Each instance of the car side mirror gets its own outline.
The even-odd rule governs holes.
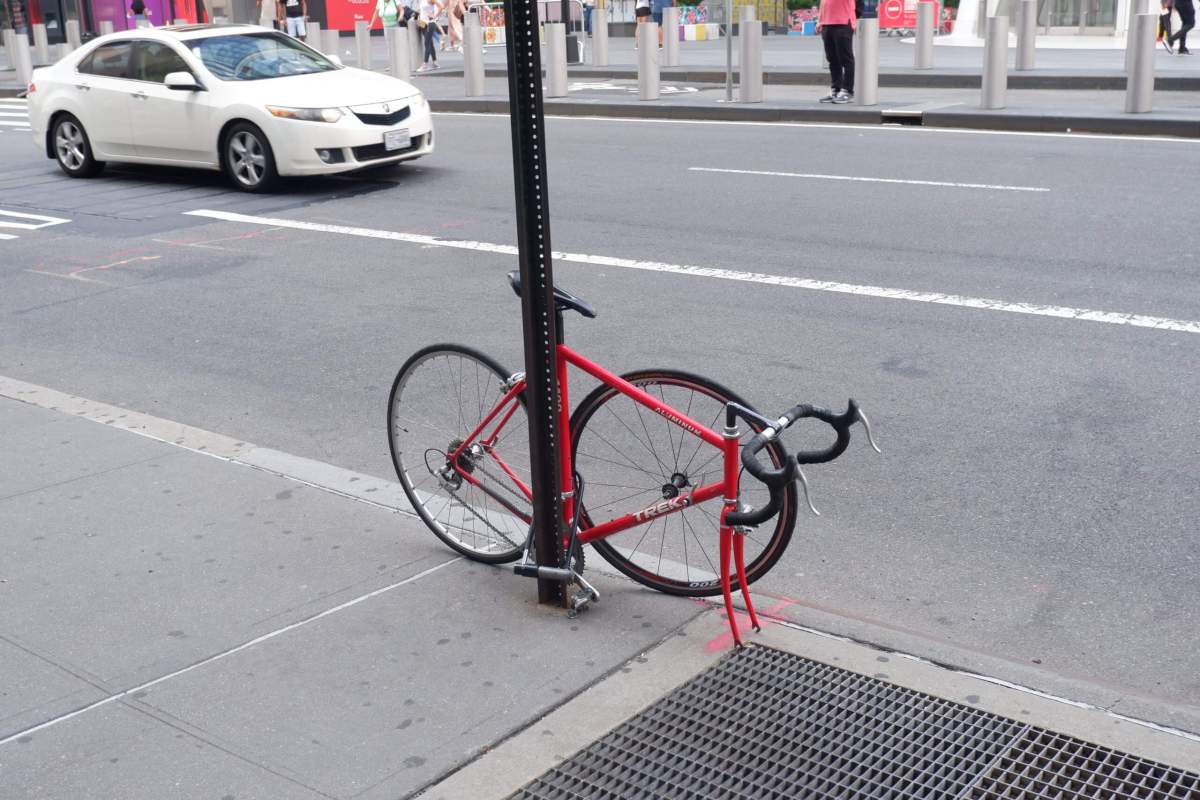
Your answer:
[[[343,62],[338,55],[334,54],[325,54],[327,59],[337,66],[340,67],[344,66]]]
[[[164,84],[168,89],[180,91],[203,91],[204,87],[200,84],[192,74],[188,72],[179,71],[166,74],[164,80]]]

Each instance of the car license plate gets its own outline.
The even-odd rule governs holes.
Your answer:
[[[393,151],[409,147],[411,142],[410,136],[407,129],[399,129],[401,130],[388,131],[384,133],[383,142],[386,151]]]

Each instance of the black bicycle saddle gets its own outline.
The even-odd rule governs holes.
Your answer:
[[[554,293],[556,309],[560,311],[567,309],[576,311],[586,318],[595,318],[596,312],[587,302],[555,286]],[[521,296],[522,288],[521,277],[519,271],[513,271],[508,274],[509,281],[516,295]]]

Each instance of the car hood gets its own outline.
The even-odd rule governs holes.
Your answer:
[[[237,85],[255,100],[264,104],[307,108],[340,107],[377,103],[403,98],[417,93],[417,89],[406,81],[355,68],[344,68],[334,71],[242,82]]]

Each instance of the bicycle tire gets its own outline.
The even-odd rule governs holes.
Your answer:
[[[687,433],[605,384],[591,391],[571,416],[572,450],[575,468],[585,480],[580,529],[590,528],[594,524],[589,512],[603,508],[606,519],[633,512],[654,502],[654,491],[668,492],[665,482],[655,486],[654,481],[666,480],[667,469],[673,469],[671,478],[682,475],[686,484],[697,486],[721,480],[721,451],[711,448],[717,456],[710,475],[697,468]],[[714,596],[721,593],[718,559],[708,554],[718,552],[720,499],[657,517],[638,527],[591,543],[595,550],[616,569],[639,583],[668,594],[692,597]],[[654,369],[631,372],[621,377],[703,424],[723,426],[724,404],[729,401],[747,405],[739,396],[712,380],[680,370]],[[781,513],[746,538],[746,581],[752,584],[771,569],[788,547],[796,520],[797,498],[795,484],[788,484]],[[611,436],[597,430],[605,417],[596,415],[610,403],[620,400],[637,410],[638,425],[625,425],[624,448]],[[649,465],[634,444],[639,428],[651,437],[646,420],[660,420],[670,445],[670,464],[646,446],[657,463]],[[650,558],[638,558],[639,549],[661,519],[662,529],[656,568],[649,567]],[[767,489],[751,479],[741,481],[743,499],[757,506],[766,501]],[[678,559],[664,559],[669,528],[677,523],[680,527],[680,543],[672,537],[674,555],[682,554],[684,569],[680,575]],[[764,450],[776,468],[783,463],[783,448],[775,441]],[[603,497],[605,488],[644,489],[637,494],[617,499]],[[686,408],[676,405],[666,387],[693,393]],[[696,544],[706,559],[693,575],[690,562]],[[704,518],[703,531],[712,535],[711,548],[706,548],[694,522]],[[706,398],[704,415],[697,416],[691,408],[696,394]],[[642,537],[630,551],[631,534]],[[679,469],[684,454],[692,453],[692,458]],[[665,560],[674,575],[662,574]],[[735,574],[731,583],[736,590],[741,585]],[[598,452],[581,452],[581,444]],[[705,507],[716,508],[716,515],[705,511]],[[697,437],[693,437],[702,447],[710,447]],[[689,553],[689,532],[694,543]],[[770,524],[769,538],[762,535]],[[675,438],[688,443],[676,446]]]
[[[460,478],[456,489],[434,471],[447,466],[449,450],[468,436],[503,396],[510,373],[490,357],[470,347],[453,344],[434,344],[417,351],[401,366],[392,385],[388,405],[388,438],[393,464],[402,487],[415,512],[437,537],[457,552],[476,561],[493,564],[512,562],[521,556],[529,525],[491,496]],[[518,398],[519,408],[505,427],[505,460],[529,486],[528,424],[523,393]],[[531,504],[507,481],[492,479],[499,472],[477,455],[464,455],[460,466],[468,466],[472,475],[519,509],[532,514]]]

